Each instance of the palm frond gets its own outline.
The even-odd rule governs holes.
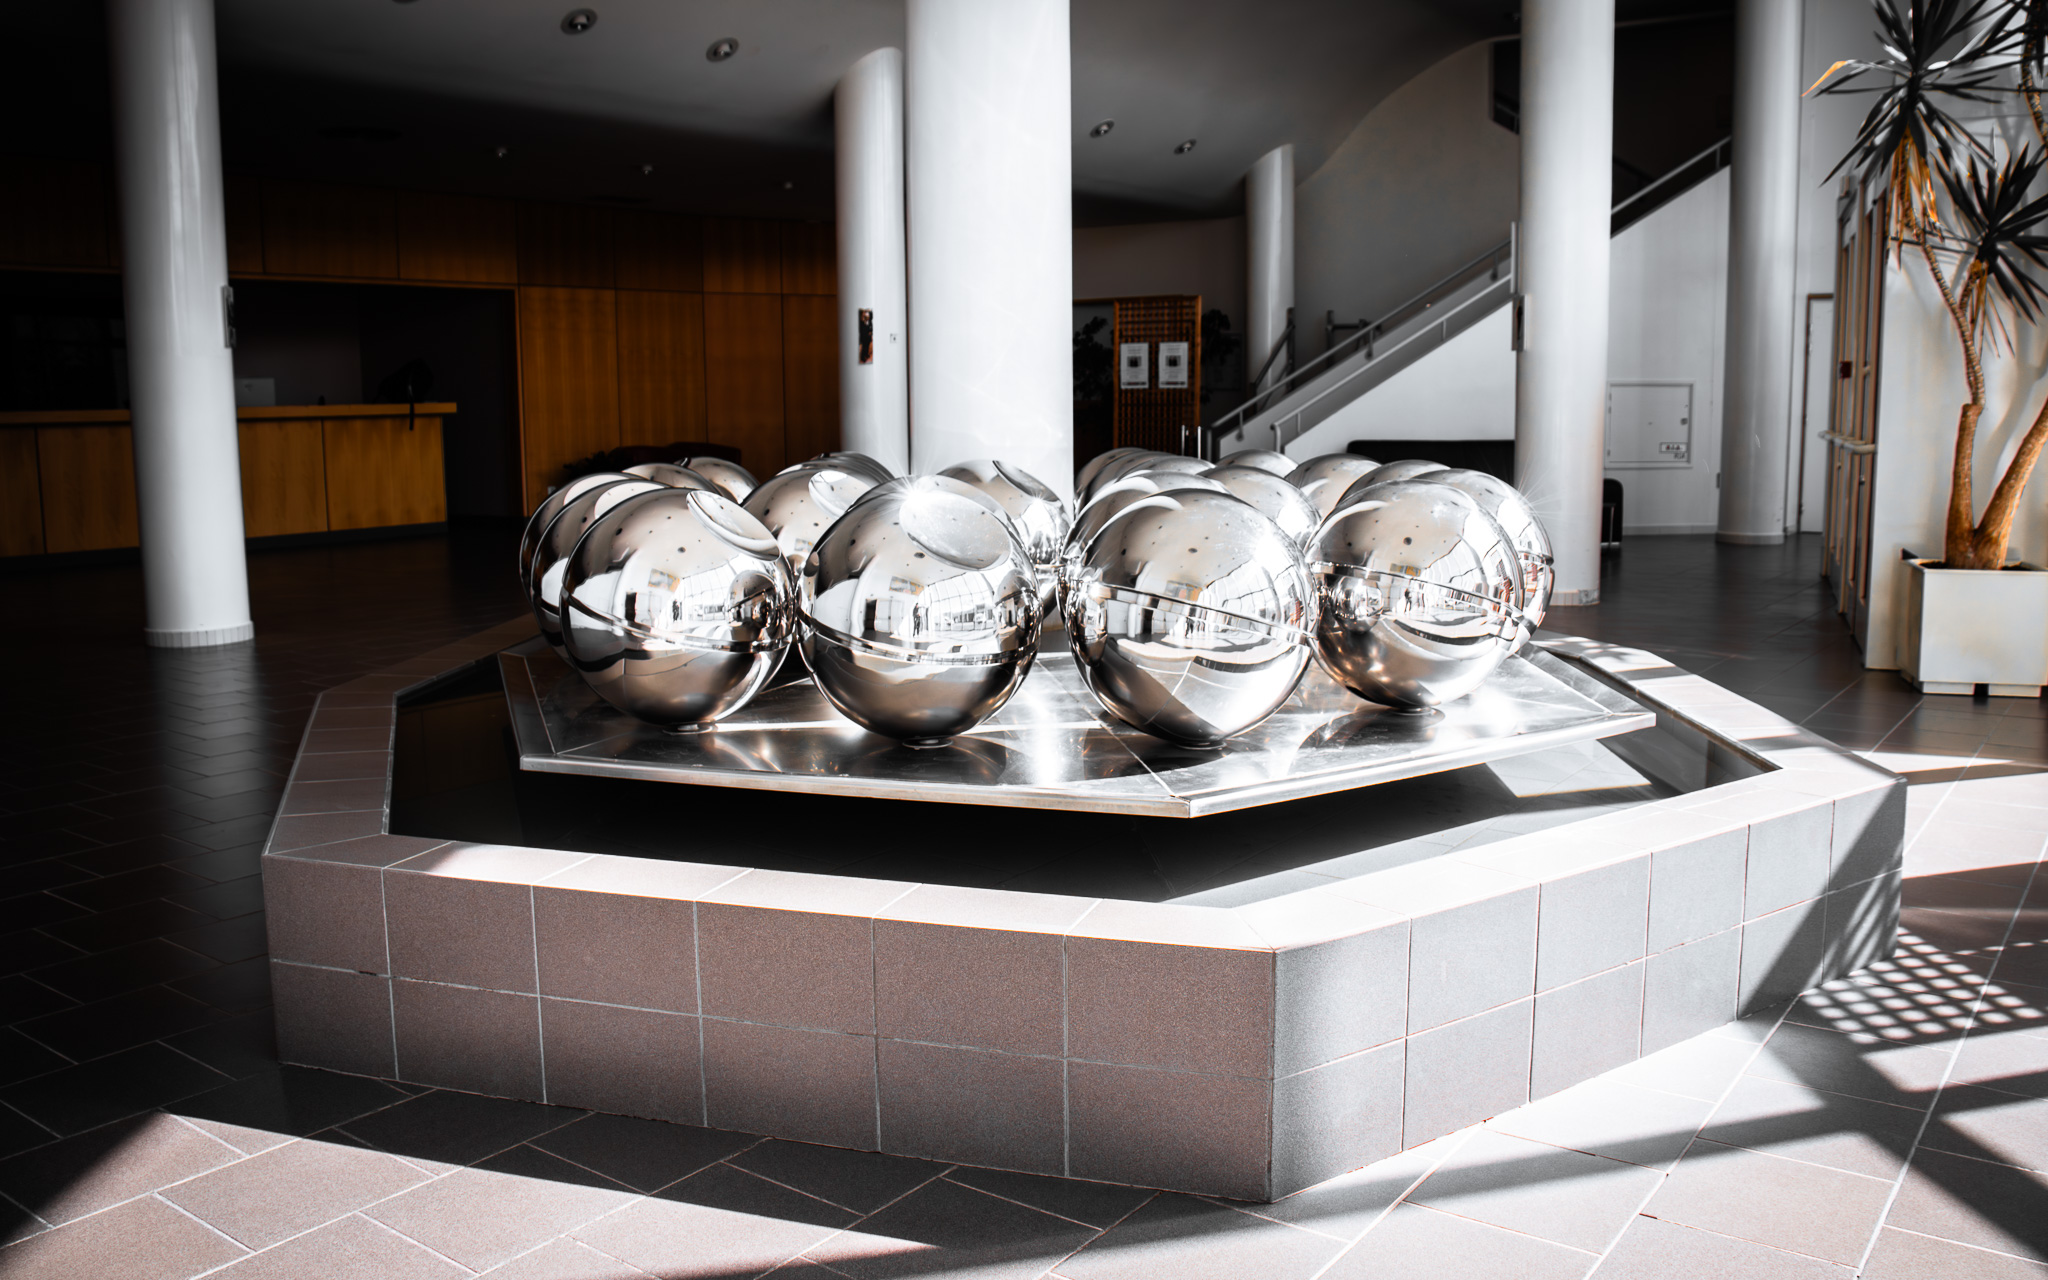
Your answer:
[[[1956,258],[1957,302],[1976,336],[1990,334],[2009,346],[2013,336],[2007,320],[2038,321],[2048,303],[2048,289],[2034,272],[2048,269],[2048,196],[2029,198],[2028,193],[2041,174],[2045,158],[2029,145],[1996,167],[1971,160],[1964,169],[1941,175],[1949,205],[1947,228],[1938,234],[1937,251]]]

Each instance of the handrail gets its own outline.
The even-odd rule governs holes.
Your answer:
[[[1832,431],[1820,432],[1822,438],[1834,446],[1855,454],[1875,454],[1877,446],[1874,441],[1866,441]]]
[[[1202,429],[1213,438],[1241,430],[1258,414],[1363,348],[1365,361],[1369,363],[1407,345],[1407,338],[1383,352],[1374,350],[1376,342],[1398,325],[1426,312],[1471,279],[1476,267],[1488,265],[1493,283],[1501,279],[1501,257],[1506,254],[1511,268],[1517,250],[1513,236],[1445,275],[1375,321],[1361,323],[1358,331],[1304,364],[1292,369],[1271,387],[1257,389],[1245,402]],[[1677,165],[1611,208],[1610,219],[1672,182],[1699,164],[1731,148],[1733,138],[1724,138]],[[1251,386],[1259,388],[1279,351],[1278,346]],[[1293,333],[1293,316],[1290,310],[1288,334]],[[1452,314],[1465,310],[1462,303]]]
[[[1294,310],[1290,307],[1287,312],[1286,324],[1265,361],[1253,381],[1255,387],[1263,385],[1274,363],[1284,352],[1289,356],[1288,369],[1284,372],[1282,382],[1293,372],[1292,365],[1292,340],[1295,329]]]

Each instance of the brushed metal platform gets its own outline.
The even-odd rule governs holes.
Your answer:
[[[1174,817],[1199,817],[1448,770],[1651,727],[1656,716],[1535,646],[1509,662],[1477,692],[1433,713],[1405,714],[1362,703],[1313,665],[1291,699],[1268,721],[1212,752],[1170,745],[1111,720],[1089,695],[1063,642],[1043,653],[1019,692],[998,714],[944,748],[912,749],[866,732],[837,713],[808,680],[780,684],[710,730],[678,735],[662,732],[610,707],[537,637],[498,655],[523,770],[864,797]]]

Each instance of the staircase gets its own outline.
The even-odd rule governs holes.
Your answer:
[[[1212,454],[1223,451],[1222,437],[1232,437],[1232,447],[1268,447],[1285,453],[1287,444],[1510,303],[1517,292],[1513,235],[1436,282],[1384,316],[1355,326],[1356,331],[1299,368],[1286,368],[1253,397],[1203,429]],[[1725,138],[1655,180],[1612,208],[1610,234],[1616,234],[1728,165],[1731,143]],[[1291,319],[1287,333],[1266,362],[1267,368],[1288,358],[1294,327]]]

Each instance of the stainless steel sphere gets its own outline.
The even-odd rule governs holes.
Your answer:
[[[1528,636],[1541,626],[1554,585],[1554,558],[1548,534],[1526,497],[1511,484],[1487,473],[1463,469],[1451,469],[1427,474],[1428,482],[1450,485],[1470,494],[1502,527],[1515,547],[1522,571],[1524,630],[1514,646],[1517,651],[1526,643]]]
[[[1067,587],[1065,612],[1070,644],[1086,685],[1106,710],[1134,728],[1184,746],[1213,747],[1265,720],[1293,693],[1310,659],[1314,590],[1295,545],[1270,519],[1232,494],[1180,489],[1138,498],[1094,535]]]
[[[1116,480],[1101,486],[1091,501],[1077,514],[1062,552],[1060,573],[1062,585],[1070,579],[1088,545],[1099,531],[1134,501],[1159,493],[1186,489],[1222,493],[1230,492],[1221,482],[1210,478],[1173,473],[1147,475],[1141,473]]]
[[[539,504],[529,518],[522,535],[519,551],[519,572],[522,589],[530,591],[532,580],[531,566],[534,554],[548,525],[570,501],[593,488],[607,484],[634,478],[623,472],[600,472],[576,478],[559,487]]]
[[[637,477],[624,477],[589,488],[562,507],[541,536],[532,561],[529,595],[541,634],[556,651],[562,651],[561,626],[559,616],[561,584],[567,561],[579,540],[597,518],[621,502],[638,494],[668,489],[667,485]]]
[[[1010,523],[949,478],[916,476],[876,488],[853,506],[813,549],[799,584],[800,609],[806,626],[800,648],[819,689],[843,714],[871,731],[916,746],[939,746],[996,712],[1022,684],[1035,656],[1041,621],[1038,586],[1029,556]]]
[[[709,479],[694,470],[678,464],[660,463],[647,463],[625,468],[627,474],[653,480],[673,488],[696,490],[718,491]]]
[[[1129,446],[1123,446],[1110,449],[1097,455],[1082,466],[1075,476],[1075,490],[1078,502],[1081,494],[1086,492],[1099,472],[1112,463],[1132,454],[1145,451]]]
[[[1152,457],[1121,471],[1120,476],[1140,474],[1176,474],[1201,475],[1215,465],[1203,459],[1181,455],[1168,454]]]
[[[1321,520],[1321,513],[1301,490],[1270,470],[1248,465],[1225,465],[1213,468],[1204,474],[1205,478],[1215,481],[1272,519],[1298,548],[1304,547],[1313,536]]]
[[[1178,456],[1151,450],[1127,449],[1118,457],[1102,465],[1090,478],[1086,486],[1077,486],[1077,502],[1084,504],[1105,485],[1133,472],[1147,463],[1160,461]]]
[[[758,483],[753,475],[737,463],[710,454],[681,458],[677,463],[694,471],[708,480],[733,501],[743,503]]]
[[[849,472],[869,478],[877,485],[896,478],[896,474],[885,464],[865,454],[847,451],[823,453],[805,461],[784,468],[784,473],[802,467],[825,467]]]
[[[955,479],[989,496],[1000,505],[1026,548],[1038,577],[1042,615],[1049,615],[1056,605],[1061,557],[1071,524],[1067,507],[1054,490],[1020,469],[995,460],[979,460],[948,467],[937,474]]]
[[[1219,466],[1245,466],[1257,468],[1283,478],[1289,475],[1297,466],[1296,462],[1285,454],[1270,450],[1256,449],[1244,449],[1221,458]]]
[[[821,465],[804,464],[784,471],[758,486],[743,504],[746,510],[766,525],[775,537],[794,578],[801,574],[805,559],[819,538],[861,496],[878,483],[864,474]]]
[[[1379,464],[1372,459],[1350,454],[1330,454],[1317,457],[1302,463],[1287,475],[1286,479],[1302,491],[1317,508],[1321,517],[1326,519],[1346,490],[1356,481],[1376,469]]]
[[[1307,556],[1322,597],[1314,644],[1324,668],[1356,695],[1378,704],[1411,709],[1434,707],[1471,693],[1507,659],[1522,625],[1519,563],[1505,531],[1471,496],[1454,487],[1422,481],[1406,481],[1368,487],[1345,501],[1323,524]]]
[[[1443,464],[1423,459],[1403,459],[1382,464],[1367,477],[1375,483],[1388,483],[1422,478],[1449,469]]]
[[[600,696],[623,712],[672,731],[700,728],[737,711],[766,686],[798,632],[794,582],[767,527],[716,491],[671,489],[633,495],[607,510],[573,549],[563,573],[561,618],[565,656]]]

